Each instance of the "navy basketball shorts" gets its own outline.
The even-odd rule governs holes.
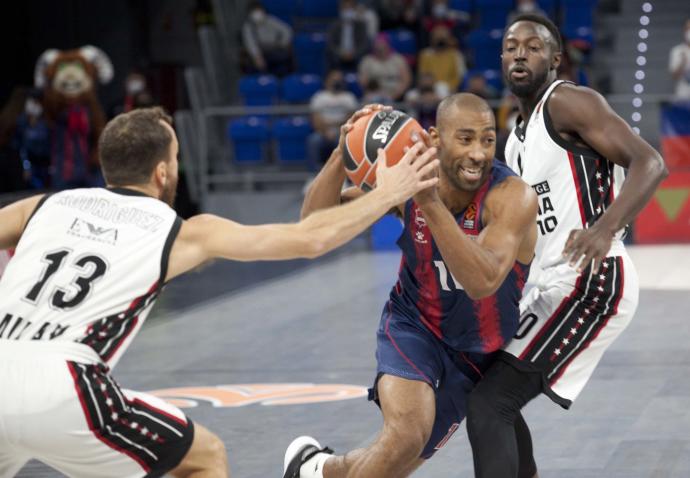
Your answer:
[[[434,389],[436,400],[436,415],[431,435],[420,457],[427,459],[446,444],[466,415],[468,396],[484,372],[494,360],[495,354],[484,354],[461,352],[450,349],[421,324],[414,324],[411,320],[392,311],[388,303],[384,310],[377,334],[377,376],[373,387],[369,391],[369,399],[378,403],[377,382],[384,373],[406,379],[426,382]]]

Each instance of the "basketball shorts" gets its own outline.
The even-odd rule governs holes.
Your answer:
[[[623,254],[606,258],[598,272],[593,274],[590,266],[579,275],[573,268],[566,264],[543,271],[534,288],[527,293],[520,304],[521,315],[519,328],[514,338],[505,348],[506,353],[500,357],[516,367],[530,372],[539,371],[542,375],[544,393],[561,406],[568,409],[589,379],[605,351],[629,324],[637,308],[639,289],[638,278],[633,264],[627,254]]]
[[[420,456],[428,460],[437,450],[443,447],[460,425],[466,414],[468,396],[483,373],[493,361],[495,354],[461,353],[449,348],[422,325],[416,325],[408,319],[391,310],[389,303],[384,310],[377,334],[377,376],[373,387],[369,391],[369,399],[378,403],[377,383],[380,377],[385,374],[428,383],[434,389],[436,400],[436,414],[431,436]]]
[[[159,477],[177,466],[190,448],[194,433],[193,425],[180,410],[154,397],[120,388],[93,350],[83,344],[70,344],[72,351],[66,354],[52,346],[52,342],[20,342],[0,340],[0,457],[0,477],[13,477],[29,459],[36,459],[70,477]]]

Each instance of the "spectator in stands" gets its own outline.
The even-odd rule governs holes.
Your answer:
[[[334,23],[329,32],[328,37],[327,51],[330,67],[348,71],[356,71],[359,61],[369,49],[369,39],[367,33],[367,26],[362,20],[358,19],[356,0],[341,0],[339,19]]]
[[[307,141],[307,158],[309,165],[314,171],[318,170],[323,162],[338,143],[340,127],[358,107],[357,99],[351,92],[347,91],[342,71],[338,70],[332,70],[327,74],[324,84],[324,89],[315,93],[310,102],[310,110],[314,132],[309,137]]]
[[[372,52],[364,57],[359,65],[358,72],[358,79],[360,84],[363,88],[373,79],[377,81],[385,94],[394,100],[400,100],[403,96],[406,90],[410,87],[412,80],[412,75],[408,64],[403,56],[392,49],[387,33],[381,33],[377,36],[373,45]]]
[[[113,117],[119,114],[128,112],[134,109],[154,106],[155,102],[153,96],[148,87],[146,77],[140,70],[131,70],[125,78],[124,87],[124,96],[110,109],[110,116]]]
[[[418,34],[424,6],[424,0],[374,0],[375,7],[381,21],[381,26],[382,30],[386,30],[402,28],[406,29]]]
[[[446,27],[452,31],[459,26],[469,24],[471,17],[468,12],[452,9],[449,5],[448,0],[432,0],[430,12],[430,16],[425,17],[423,22],[425,31],[429,33],[436,27],[440,25]]]
[[[441,100],[450,94],[447,87],[444,83],[437,83],[431,74],[426,73],[418,76],[416,87],[408,91],[405,97],[405,101],[409,107],[410,112],[425,130],[435,125],[436,109]]]
[[[431,32],[431,46],[422,50],[419,57],[418,64],[418,75],[428,73],[432,75],[436,82],[441,82],[446,84],[450,92],[456,92],[466,73],[466,66],[464,56],[457,47],[455,39],[452,35],[450,30],[446,26],[438,25]]]
[[[23,178],[21,162],[15,139],[15,135],[17,120],[25,108],[27,94],[27,90],[22,87],[15,87],[12,92],[9,99],[0,112],[0,193],[11,192],[24,189],[25,185]]]
[[[538,6],[536,0],[517,0],[515,9],[509,13],[507,23],[508,25],[512,24],[514,18],[522,14],[529,13],[538,15],[548,17],[547,13]]]
[[[265,8],[259,1],[254,1],[250,5],[248,10],[249,14],[242,28],[242,37],[244,46],[249,56],[251,64],[248,69],[248,73],[263,73],[267,72],[279,76],[284,76],[293,70],[292,51],[291,47],[293,34],[291,27],[276,17],[267,13]]]
[[[355,10],[357,19],[365,23],[368,38],[370,42],[373,42],[379,32],[379,25],[380,21],[377,12],[364,3],[359,1]]]
[[[378,104],[391,105],[393,102],[393,98],[389,95],[376,78],[372,78],[364,85],[362,101],[365,104]]]
[[[24,110],[17,119],[14,140],[15,149],[19,152],[19,157],[23,166],[25,179],[33,189],[46,189],[50,184],[50,166],[51,160],[50,149],[51,145],[50,138],[50,129],[43,111],[41,90],[30,90],[27,96]]]
[[[464,90],[466,92],[472,93],[482,98],[487,100],[499,98],[500,94],[494,87],[487,83],[486,79],[482,73],[478,72],[468,76],[467,84]]]
[[[684,41],[673,48],[670,53],[669,70],[675,83],[675,96],[679,99],[690,100],[690,18],[685,21],[684,36]]]

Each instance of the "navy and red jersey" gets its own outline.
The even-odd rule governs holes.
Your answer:
[[[488,353],[497,350],[513,337],[518,327],[519,315],[519,302],[524,284],[529,272],[529,266],[516,262],[503,283],[493,295],[479,300],[471,299],[450,272],[444,261],[421,211],[412,199],[405,204],[404,229],[397,243],[402,251],[402,257],[398,280],[390,295],[390,305],[393,313],[400,318],[425,327],[448,346],[459,351]],[[458,226],[468,236],[477,236],[483,228],[481,217],[485,199],[489,191],[509,176],[517,176],[510,168],[498,160],[494,160],[490,178],[477,192],[465,210],[455,216]]]

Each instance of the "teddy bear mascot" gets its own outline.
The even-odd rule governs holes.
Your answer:
[[[98,168],[97,145],[99,137],[106,123],[106,117],[97,96],[97,83],[106,84],[113,79],[113,66],[107,55],[98,48],[89,45],[77,49],[62,51],[55,49],[46,50],[39,58],[36,65],[34,78],[35,86],[43,90],[43,101],[45,112],[51,130],[51,159],[52,189],[60,189],[101,185],[102,181]]]

